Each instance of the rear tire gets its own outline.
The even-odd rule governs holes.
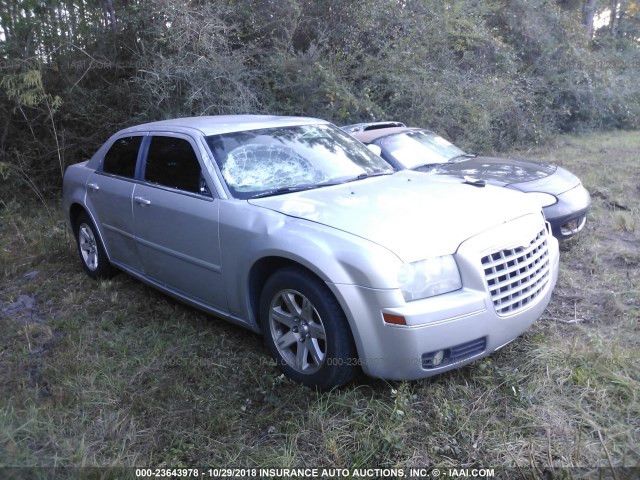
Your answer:
[[[345,314],[333,294],[321,280],[298,268],[286,267],[273,274],[267,281],[262,291],[260,305],[260,316],[266,344],[282,372],[291,379],[299,383],[322,390],[327,390],[341,386],[352,380],[358,369],[357,354],[352,335]]]
[[[94,224],[86,212],[81,212],[75,222],[75,230],[74,232],[82,265],[88,276],[95,279],[102,279],[111,278],[117,272],[110,263],[103,245],[98,234]]]

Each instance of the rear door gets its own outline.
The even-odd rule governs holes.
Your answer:
[[[226,297],[223,289],[218,228],[219,199],[214,198],[209,187],[210,183],[202,166],[202,160],[195,140],[186,134],[150,134],[143,164],[142,182],[136,185],[133,197],[133,213],[138,250],[141,256],[146,277],[180,294],[211,307],[226,310]]]
[[[135,177],[137,161],[145,134],[124,136],[116,139],[107,152],[98,170],[91,175],[88,181],[86,202],[101,233],[109,257],[112,262],[139,272],[143,269],[137,250],[134,234],[132,207],[132,199],[135,186]]]

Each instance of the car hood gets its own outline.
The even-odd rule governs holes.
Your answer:
[[[525,192],[542,192],[559,195],[579,185],[580,181],[576,176],[563,168],[533,160],[523,159],[487,157],[474,157],[460,162],[440,164],[420,171],[460,177],[469,176],[482,179],[493,185],[508,187]]]
[[[304,219],[344,231],[372,241],[392,251],[405,263],[430,257],[454,253],[462,242],[473,236],[513,219],[531,213],[541,215],[539,205],[520,193],[490,186],[480,187],[468,184],[458,179],[426,175],[409,171],[404,171],[391,175],[371,178],[340,185],[282,195],[248,200],[251,204],[273,210],[289,216]]]

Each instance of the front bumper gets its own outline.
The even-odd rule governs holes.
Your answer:
[[[405,304],[399,290],[379,290],[350,285],[330,285],[340,302],[348,307],[346,311],[358,349],[360,365],[365,373],[371,376],[393,380],[411,380],[429,377],[461,366],[488,355],[516,338],[530,327],[542,314],[550,300],[557,278],[559,259],[557,240],[548,234],[549,275],[544,286],[533,300],[512,314],[499,316],[492,300],[480,260],[485,253],[514,246],[513,239],[520,235],[517,222],[510,222],[491,234],[483,234],[462,244],[455,256],[461,273],[464,287],[457,291]],[[384,323],[383,314],[388,314],[405,317],[406,326]],[[437,365],[432,359],[439,355]],[[496,244],[496,239],[502,239],[502,244]]]
[[[591,201],[589,193],[581,183],[572,189],[557,196],[557,203],[543,209],[546,220],[551,224],[553,235],[557,238],[562,240],[573,236],[579,232],[585,226],[587,213],[590,207]]]

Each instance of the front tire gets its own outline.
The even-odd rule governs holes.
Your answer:
[[[341,386],[352,380],[357,371],[357,353],[345,314],[332,293],[322,281],[298,268],[286,267],[273,274],[266,283],[261,294],[260,309],[260,316],[267,346],[282,372],[291,379],[299,383],[322,390],[327,390]]]
[[[79,254],[83,267],[88,276],[95,279],[110,278],[117,272],[110,263],[103,245],[92,221],[86,211],[79,214],[75,224],[75,236]]]

